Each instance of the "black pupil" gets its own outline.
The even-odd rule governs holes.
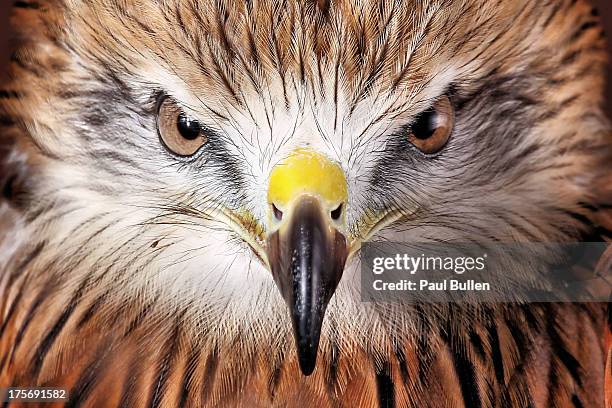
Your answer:
[[[411,130],[414,136],[419,139],[426,139],[432,136],[435,132],[438,127],[437,120],[437,113],[434,109],[430,109],[421,113],[412,126]]]
[[[201,131],[201,127],[198,121],[189,118],[182,112],[178,117],[177,126],[178,130],[182,137],[188,140],[194,140],[200,135]]]

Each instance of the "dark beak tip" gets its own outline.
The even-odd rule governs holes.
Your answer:
[[[304,376],[310,376],[313,372],[316,366],[317,352],[317,348],[305,347],[298,350],[298,357],[300,369]]]
[[[321,215],[321,210],[316,202],[303,201],[294,211],[285,230],[278,230],[268,237],[268,256],[270,260],[270,268],[274,279],[290,310],[300,369],[304,376],[310,376],[315,369],[321,330],[326,308],[338,285],[342,275],[348,253],[347,238],[338,231],[330,228]]]
[[[316,365],[316,361],[308,362],[304,362],[300,361],[300,367],[301,371],[304,376],[310,376],[314,371]]]

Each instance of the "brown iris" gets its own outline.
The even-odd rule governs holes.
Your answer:
[[[449,139],[453,129],[454,123],[454,109],[448,97],[443,96],[429,109],[419,114],[410,128],[409,141],[417,148],[424,153],[429,154],[433,154],[438,152],[445,146]]]
[[[165,98],[159,105],[157,124],[159,134],[165,146],[174,153],[180,156],[190,156],[196,153],[207,141],[207,136],[203,127],[199,122],[189,116],[170,98]]]

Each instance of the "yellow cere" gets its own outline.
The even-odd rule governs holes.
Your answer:
[[[343,171],[340,166],[321,154],[308,149],[296,149],[283,161],[274,167],[270,176],[268,195],[268,202],[273,203],[279,207],[284,208],[296,198],[304,194],[314,195],[329,205],[336,205],[346,202],[348,196],[346,179]]]

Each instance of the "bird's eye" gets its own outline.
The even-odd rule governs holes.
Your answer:
[[[417,148],[424,153],[429,154],[433,154],[438,152],[445,146],[449,139],[453,129],[454,123],[454,109],[448,97],[443,96],[429,109],[421,113],[416,119],[410,128],[409,141]]]
[[[207,141],[207,136],[205,130],[198,121],[189,117],[171,98],[165,98],[159,105],[157,124],[159,134],[165,146],[174,153],[181,156],[190,156],[196,153]]]

